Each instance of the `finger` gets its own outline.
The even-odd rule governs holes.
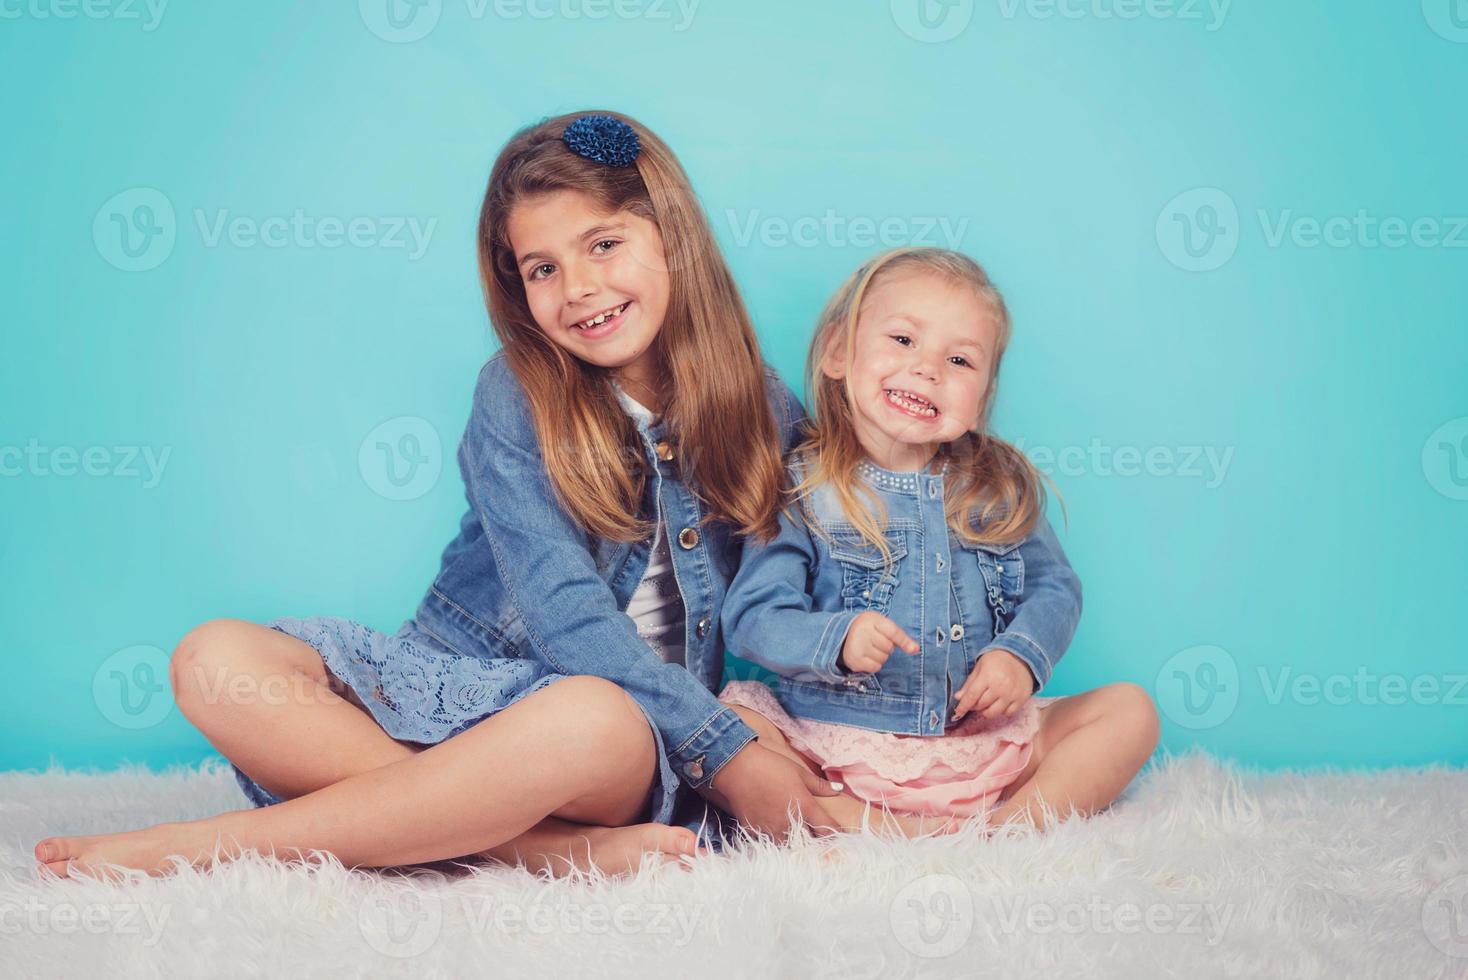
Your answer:
[[[1003,692],[997,689],[991,687],[982,697],[976,700],[975,706],[975,710],[981,713],[986,713],[991,706],[1003,700]]]
[[[1000,699],[989,706],[981,715],[986,718],[994,718],[1008,713],[1007,709],[1012,702]]]
[[[801,774],[806,789],[812,794],[818,796],[833,796],[840,795],[844,789],[843,783],[830,780],[811,771],[808,767],[798,764],[791,760],[793,764]]]
[[[954,720],[960,719],[971,709],[977,701],[987,693],[987,687],[980,682],[974,682],[967,686],[962,692],[953,716]]]
[[[877,622],[877,627],[882,636],[895,647],[899,647],[909,654],[915,654],[920,652],[921,647],[892,620],[886,617],[881,617]]]

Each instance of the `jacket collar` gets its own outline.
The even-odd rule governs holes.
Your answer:
[[[926,470],[918,472],[902,472],[888,470],[877,466],[867,459],[863,459],[857,466],[857,474],[872,487],[883,492],[914,496],[919,495],[920,490],[919,481],[921,477],[936,476],[940,478],[946,474],[948,466],[946,458],[936,473]]]

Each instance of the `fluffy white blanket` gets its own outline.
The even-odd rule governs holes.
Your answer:
[[[757,840],[687,871],[647,864],[636,877],[549,881],[509,867],[464,871],[352,872],[332,860],[293,866],[253,857],[213,870],[113,885],[89,881],[39,882],[32,873],[31,845],[50,833],[93,833],[198,817],[244,805],[226,769],[0,774],[0,972],[7,976],[208,976],[233,975],[384,976],[890,977],[913,976],[1201,978],[1216,977],[1468,977],[1468,770],[1433,769],[1303,773],[1253,773],[1195,752],[1156,758],[1121,800],[1094,818],[984,841],[951,837],[906,842],[853,834],[833,842],[802,838],[783,848]]]

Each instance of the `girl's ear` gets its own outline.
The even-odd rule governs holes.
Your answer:
[[[841,330],[827,329],[825,345],[820,364],[822,372],[825,376],[833,380],[842,380],[847,373],[846,369],[845,344],[841,342]]]

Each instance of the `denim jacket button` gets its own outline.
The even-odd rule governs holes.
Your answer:
[[[702,778],[704,773],[703,764],[706,756],[701,756],[686,765],[685,770],[690,777],[696,780]]]
[[[962,624],[952,624],[950,631],[950,639],[956,642],[964,638],[965,632]]]
[[[699,619],[696,628],[697,637],[703,638],[708,634],[710,626],[710,620],[706,617]]]
[[[668,441],[664,440],[658,442],[655,447],[657,458],[665,462],[673,460],[675,455],[671,445]]]
[[[694,528],[686,527],[678,534],[678,541],[681,547],[686,550],[690,550],[699,544],[699,534]]]

